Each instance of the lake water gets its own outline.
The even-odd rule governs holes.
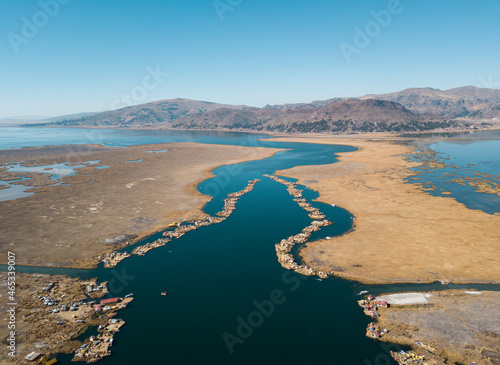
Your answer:
[[[429,188],[432,195],[450,197],[464,204],[470,209],[478,209],[490,214],[500,213],[500,196],[490,193],[478,192],[474,182],[478,178],[497,188],[500,184],[500,130],[493,130],[489,131],[476,131],[457,133],[435,133],[430,139],[428,134],[416,135],[425,138],[417,143],[437,152],[436,157],[440,165],[428,169],[424,163],[424,168],[420,167],[413,169],[420,173],[418,180],[408,180],[412,182],[423,183],[424,187]],[[417,161],[421,161],[421,157],[417,155],[412,158]],[[443,196],[443,192],[451,193]]]
[[[357,305],[358,291],[367,289],[374,292],[445,289],[449,287],[438,284],[418,285],[367,286],[336,278],[320,280],[284,270],[277,261],[274,245],[282,239],[298,233],[312,221],[294,201],[283,186],[261,175],[298,165],[335,163],[337,152],[355,151],[352,147],[258,141],[268,136],[236,133],[53,129],[16,130],[7,132],[12,136],[26,135],[18,145],[2,137],[0,146],[12,148],[27,144],[31,145],[88,143],[88,133],[99,136],[101,143],[108,145],[124,145],[188,141],[282,148],[290,149],[267,159],[214,169],[216,176],[200,184],[197,189],[214,197],[204,208],[206,213],[213,214],[220,210],[228,193],[240,190],[252,179],[261,178],[254,190],[240,199],[233,214],[222,223],[201,228],[148,253],[145,257],[134,256],[125,260],[114,269],[77,270],[22,268],[27,271],[61,273],[82,277],[96,277],[109,281],[110,296],[123,296],[133,291],[136,300],[119,314],[127,323],[115,337],[112,356],[101,360],[102,364],[152,363],[201,364],[396,364],[387,353],[395,347],[368,339],[364,335],[369,320]],[[352,228],[352,215],[344,209],[313,201],[335,224],[314,234],[313,239],[342,234]],[[318,194],[305,188],[304,197],[311,202]],[[59,355],[60,363],[69,364],[72,355]],[[467,286],[454,287],[475,287],[499,290],[500,286]],[[160,233],[145,239],[137,244],[154,241]],[[165,297],[159,294],[163,291],[170,293]]]
[[[20,163],[10,163],[5,166],[7,172],[23,172],[45,174],[50,175],[50,180],[56,181],[60,182],[53,185],[57,185],[62,184],[59,180],[64,177],[76,174],[76,169],[99,163],[101,161],[88,161],[81,165],[70,165],[66,162],[62,163],[48,165],[34,166],[24,166]],[[0,190],[0,201],[13,200],[20,198],[27,197],[33,194],[35,192],[26,192],[30,189],[37,189],[32,187],[18,184],[21,181],[28,180],[29,178],[24,177],[14,180],[6,181],[0,180],[0,185],[6,185],[10,188]],[[98,166],[97,169],[108,168],[110,166]]]

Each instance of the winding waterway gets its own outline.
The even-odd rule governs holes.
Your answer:
[[[127,323],[116,335],[111,357],[101,360],[102,364],[154,363],[193,364],[396,364],[388,355],[389,346],[369,339],[363,336],[369,320],[356,305],[358,291],[368,289],[374,292],[397,290],[429,290],[450,288],[439,284],[366,287],[358,283],[335,278],[320,280],[284,270],[277,261],[274,245],[282,239],[298,233],[311,222],[306,212],[294,202],[284,186],[262,175],[299,165],[335,163],[337,152],[355,151],[353,147],[259,141],[268,136],[231,133],[86,130],[99,136],[99,143],[107,145],[124,145],[189,141],[287,149],[267,159],[220,167],[214,170],[215,177],[200,184],[198,190],[214,197],[204,208],[205,212],[212,215],[221,209],[228,193],[240,190],[251,180],[259,178],[254,190],[239,199],[235,212],[225,221],[193,231],[141,257],[133,255],[113,269],[77,270],[24,268],[25,271],[64,274],[82,277],[98,277],[100,281],[109,280],[110,296],[123,296],[133,291],[135,299],[128,308],[117,315]],[[312,202],[335,224],[315,233],[312,239],[343,234],[352,228],[352,215],[344,209],[317,202]],[[83,133],[78,137],[77,130],[54,129],[57,138],[50,138],[50,144],[90,143]],[[44,137],[36,136],[36,128],[29,131],[14,131],[10,134],[34,133],[35,137],[16,146],[47,144],[51,131],[43,128]],[[303,186],[306,200],[312,201],[319,195]],[[60,363],[69,364],[72,355],[59,355]],[[158,233],[143,240],[138,245],[153,241],[162,235]],[[454,287],[474,287],[500,290],[500,286],[467,286]],[[0,138],[0,148],[10,144]],[[163,291],[170,293],[166,297],[159,294]]]

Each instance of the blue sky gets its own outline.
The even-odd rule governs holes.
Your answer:
[[[484,80],[500,81],[500,28],[497,23],[500,2],[451,0],[391,0],[387,1],[319,0],[310,2],[293,0],[106,0],[3,1],[0,16],[0,117],[35,115],[49,116],[110,109],[130,104],[180,97],[227,103],[259,106],[397,91],[410,87],[431,87],[444,89],[467,85],[498,87],[498,82],[484,85]],[[351,50],[347,58],[345,49]]]

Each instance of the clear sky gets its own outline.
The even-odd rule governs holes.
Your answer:
[[[467,85],[498,87],[500,79],[500,28],[498,24],[500,1],[428,0],[357,1],[353,0],[108,0],[26,0],[2,1],[0,16],[0,117],[35,115],[49,116],[107,110],[131,104],[179,97],[227,103],[259,106],[397,91],[410,87],[431,87],[444,89]]]

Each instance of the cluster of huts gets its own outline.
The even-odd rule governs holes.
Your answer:
[[[138,246],[132,250],[131,254],[135,254],[141,256],[145,255],[147,252],[155,248],[162,247],[160,246],[164,246],[171,240],[167,238],[160,238],[152,242],[144,244],[145,245]]]
[[[105,357],[111,354],[110,348],[113,343],[113,339],[114,335],[125,322],[121,319],[111,319],[103,325],[98,326],[99,335],[90,337],[76,350],[72,361],[85,361],[88,363],[96,362]]]
[[[104,263],[104,267],[107,268],[114,268],[115,266],[126,258],[131,256],[129,253],[125,252],[120,252],[114,251],[111,253],[106,255],[106,257],[101,261]]]

